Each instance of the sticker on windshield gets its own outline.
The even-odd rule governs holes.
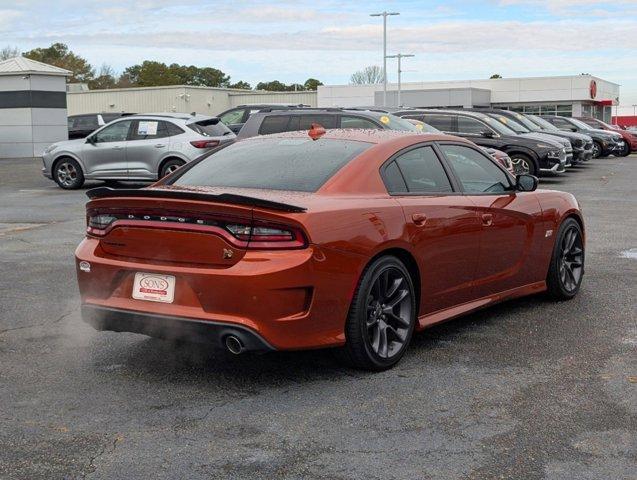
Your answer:
[[[148,135],[157,135],[158,121],[140,121],[138,125],[138,134],[143,136]]]
[[[390,120],[388,116],[382,116],[381,115],[380,120],[383,124],[388,124]]]

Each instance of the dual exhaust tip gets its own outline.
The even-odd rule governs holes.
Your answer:
[[[232,334],[225,337],[224,342],[226,349],[231,353],[237,355],[243,353],[246,349],[243,343],[240,338]]]

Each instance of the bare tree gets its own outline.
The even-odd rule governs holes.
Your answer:
[[[0,50],[0,61],[6,60],[12,58],[20,56],[21,53],[18,47],[8,45],[6,46]]]
[[[350,79],[350,84],[379,84],[383,82],[383,75],[382,68],[375,65],[365,67],[363,70],[355,72]]]

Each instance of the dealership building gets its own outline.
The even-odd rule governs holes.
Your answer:
[[[400,97],[396,84],[388,84],[385,106],[436,107],[485,107],[489,106],[542,115],[591,116],[611,123],[612,107],[618,105],[620,85],[591,75],[576,75],[572,76],[513,78],[500,78],[480,80],[421,82],[402,83]],[[318,87],[317,98],[317,105],[321,107],[342,106],[383,106],[383,84],[374,85],[334,85]]]

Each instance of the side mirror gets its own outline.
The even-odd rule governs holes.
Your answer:
[[[96,141],[95,142],[95,137],[92,135],[90,135],[86,137],[86,143],[91,143],[89,144],[95,145]]]
[[[515,187],[517,191],[526,192],[531,192],[536,190],[538,186],[539,181],[537,177],[529,174],[521,174],[516,176],[516,182]]]
[[[492,131],[483,131],[482,133],[481,131],[481,136],[485,137],[486,138],[494,138],[495,136],[494,132]]]

